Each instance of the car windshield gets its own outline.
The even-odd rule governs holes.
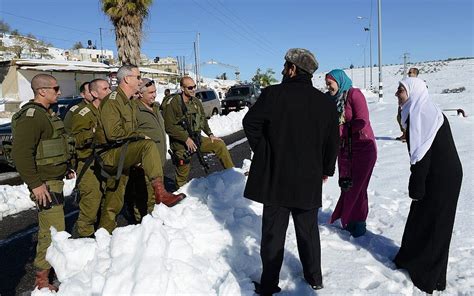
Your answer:
[[[231,88],[227,96],[244,96],[249,95],[249,88],[247,87],[242,87],[240,88]]]

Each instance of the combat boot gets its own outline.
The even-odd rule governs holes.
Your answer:
[[[49,277],[50,269],[46,269],[42,270],[38,270],[36,273],[35,278],[35,287],[36,287],[40,290],[43,288],[47,288],[52,291],[58,291],[58,288],[50,283],[49,281]]]
[[[158,204],[162,202],[164,204],[169,207],[172,207],[177,204],[183,199],[187,196],[186,195],[182,193],[178,194],[174,194],[170,193],[166,190],[162,181],[158,179],[156,179],[151,182],[154,191],[155,199],[155,203]]]

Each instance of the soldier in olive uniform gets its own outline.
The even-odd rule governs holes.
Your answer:
[[[38,241],[34,265],[37,269],[35,281],[35,286],[52,290],[58,290],[49,281],[48,277],[52,266],[45,260],[46,251],[51,242],[50,227],[54,227],[59,231],[65,230],[65,224],[63,206],[64,199],[63,194],[63,178],[67,173],[69,160],[73,152],[69,147],[63,124],[59,117],[50,111],[50,105],[56,103],[58,98],[61,93],[57,81],[53,76],[45,74],[39,74],[32,78],[31,85],[35,98],[26,104],[12,118],[13,143],[12,156],[18,171],[22,179],[27,185],[31,193],[31,197],[36,203],[38,207]]]
[[[90,82],[85,82],[80,85],[79,91],[80,89],[80,94],[83,99],[83,101],[76,105],[71,107],[66,114],[63,120],[66,132],[69,134],[71,133],[72,125],[72,118],[74,114],[75,114],[83,107],[91,103],[94,99],[91,95],[89,85],[90,87]]]
[[[117,184],[114,179],[109,178],[106,190],[116,193],[112,195],[107,193],[102,210],[99,226],[104,228],[111,232],[116,226],[116,216],[123,207],[125,186],[129,168],[141,163],[145,173],[151,182],[157,204],[161,202],[168,206],[173,206],[182,200],[185,196],[184,194],[173,194],[166,191],[163,182],[163,172],[160,155],[155,142],[142,133],[137,131],[136,117],[130,99],[139,89],[141,78],[138,67],[131,65],[123,65],[117,72],[118,88],[104,99],[99,107],[102,126],[106,139],[106,144],[113,145],[123,145],[108,150],[101,154],[104,167],[111,174],[115,174],[123,167],[124,171],[120,180]]]
[[[132,101],[136,116],[137,124],[137,131],[142,133],[147,136],[156,143],[160,156],[162,165],[164,165],[166,158],[166,151],[167,147],[166,135],[164,127],[164,121],[160,111],[160,104],[155,101],[157,93],[154,81],[148,78],[143,78],[140,87],[140,98]],[[155,202],[154,198],[153,189],[141,166],[136,166],[131,168],[126,190],[126,199],[132,202],[134,209],[134,215],[137,222],[140,222],[145,215],[153,211]]]
[[[77,171],[78,175],[77,184],[81,198],[79,204],[79,216],[77,220],[77,230],[80,237],[92,237],[95,231],[94,227],[104,192],[104,182],[93,163],[93,149],[96,142],[104,142],[106,139],[96,140],[104,133],[96,133],[100,126],[99,106],[101,102],[111,91],[108,81],[104,79],[96,79],[90,82],[89,87],[90,93],[93,99],[91,103],[79,108],[73,113],[71,135],[75,138],[78,166]]]
[[[186,183],[189,174],[190,168],[188,152],[194,153],[197,149],[196,143],[191,138],[188,132],[182,125],[182,120],[186,119],[192,131],[199,134],[203,131],[208,137],[201,137],[201,142],[200,151],[204,153],[214,152],[220,160],[225,169],[235,167],[225,143],[219,138],[214,136],[210,130],[202,104],[199,99],[195,97],[195,90],[196,86],[193,79],[189,77],[183,77],[180,82],[182,93],[167,97],[166,102],[162,105],[166,131],[170,138],[170,147],[175,155],[182,161],[176,167],[176,184],[179,188]]]

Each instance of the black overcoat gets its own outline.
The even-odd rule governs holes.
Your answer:
[[[326,95],[312,86],[310,75],[300,75],[289,79],[278,85],[270,86],[264,89],[256,104],[249,110],[243,120],[244,131],[254,154],[244,194],[249,199],[268,205],[310,209],[321,207],[322,183],[322,175],[333,176],[339,143],[339,136],[336,104]]]

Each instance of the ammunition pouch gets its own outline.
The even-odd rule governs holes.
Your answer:
[[[35,159],[38,166],[55,165],[59,164],[66,163],[71,160],[74,155],[75,151],[74,146],[74,139],[65,135],[61,135],[60,137],[46,140],[41,140],[37,148],[37,151]]]

